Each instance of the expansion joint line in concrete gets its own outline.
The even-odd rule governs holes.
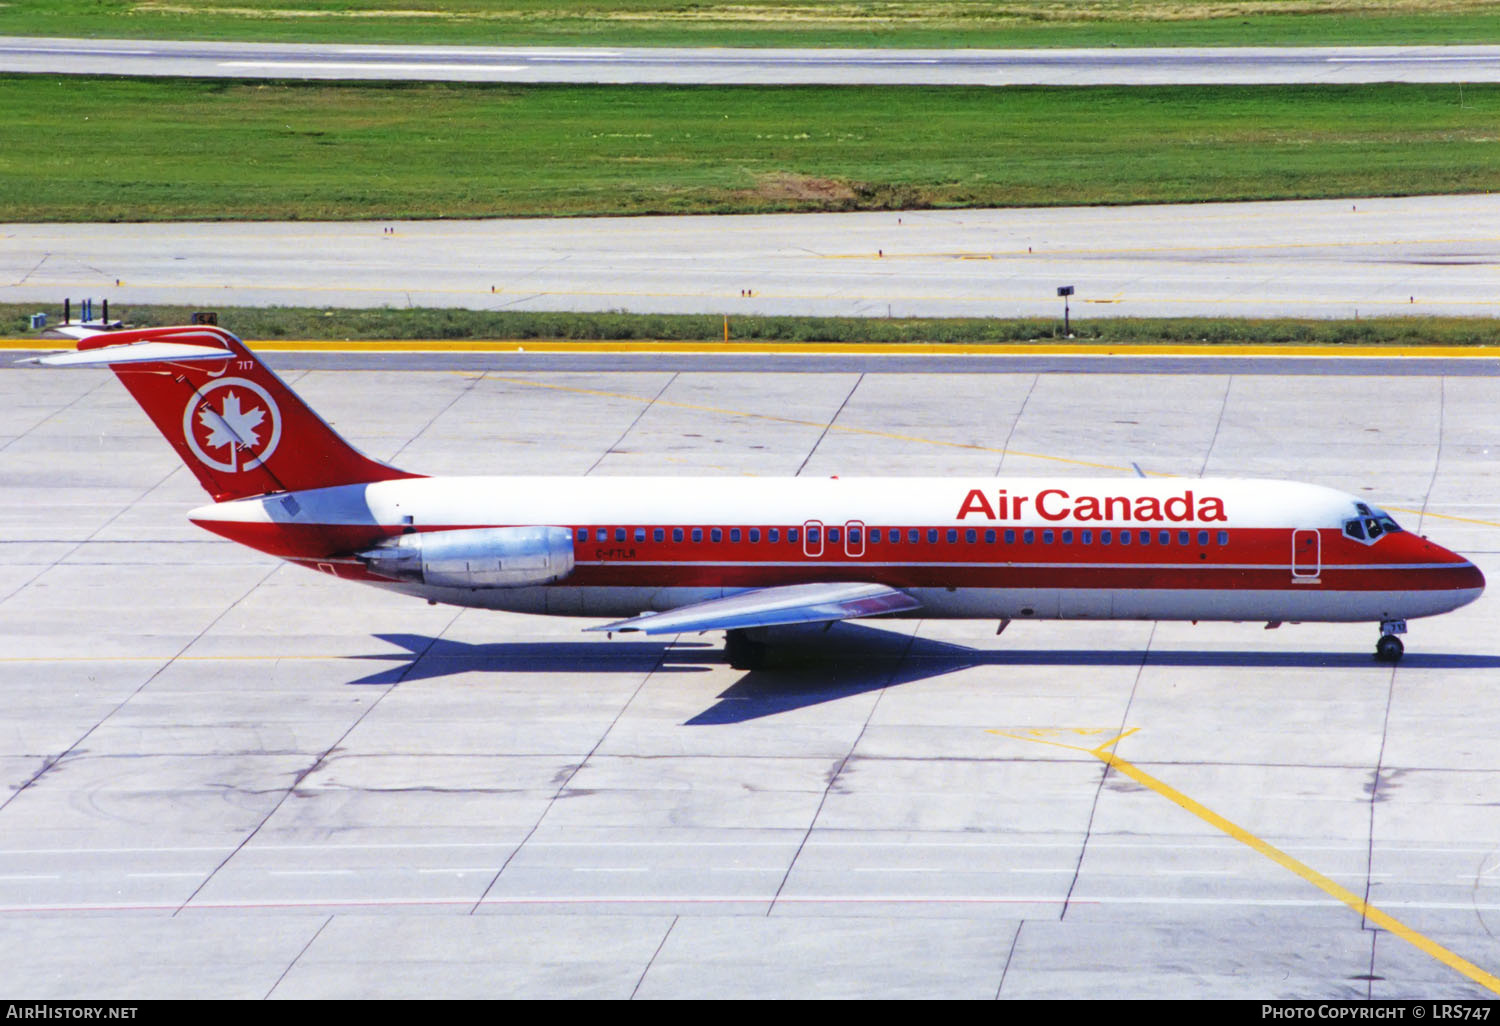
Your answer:
[[[472,392],[484,375],[480,374],[473,377],[465,387],[458,392],[442,409],[437,412],[398,449],[391,456],[387,462],[393,465],[407,449],[425,434],[439,419],[453,408],[459,401]]]
[[[0,605],[17,595],[78,551],[126,512],[176,473],[181,465],[173,465],[164,476],[143,491],[106,521],[94,529],[86,539],[77,543],[10,591],[0,595]],[[97,384],[81,393],[63,407],[22,431],[14,438],[0,445],[0,452],[45,424],[66,414],[82,401],[109,384],[102,378]]]
[[[645,403],[631,422],[621,433],[614,443],[605,449],[591,466],[585,471],[584,476],[591,474],[607,459],[610,454],[621,446],[629,435],[677,380],[680,375],[681,371],[674,371],[663,386],[649,402]]]
[[[272,997],[277,989],[295,966],[301,959],[331,922],[334,917],[331,913],[322,922],[309,938],[307,942],[290,962],[264,996],[264,1000]]]
[[[1033,374],[1025,395],[1012,420],[1004,440],[1000,448],[1001,455],[996,467],[995,476],[999,477],[1004,471],[1006,458],[1011,452],[1011,442],[1040,380],[1041,374]]]
[[[663,935],[660,942],[645,966],[632,991],[631,996],[632,1000],[636,997],[648,973],[663,949],[671,933],[681,917],[674,915]]]
[[[1374,860],[1377,805],[1379,801],[1384,761],[1384,753],[1389,737],[1390,715],[1394,700],[1396,681],[1396,666],[1390,666],[1387,678],[1387,696],[1382,719],[1381,736],[1369,790],[1368,829],[1366,864],[1365,899],[1367,903],[1374,883]]]
[[[1025,742],[1047,745],[1083,753],[1099,760],[1317,887],[1360,914],[1364,921],[1391,933],[1494,993],[1500,994],[1500,979],[1426,937],[1322,874],[1118,756],[1111,749],[1140,729],[1130,727],[1093,749],[1049,739],[1061,734],[1096,735],[1104,732],[1090,729],[1032,731],[1017,733],[991,729],[989,733]]]
[[[1011,964],[1018,946],[1020,935],[1025,925],[1024,919],[1017,923],[1010,947],[1007,953],[1005,965],[1002,969],[1000,981],[996,989],[995,998],[997,1001],[1003,992],[1004,985]]]
[[[1219,414],[1215,424],[1213,433],[1205,449],[1203,462],[1200,467],[1199,474],[1200,478],[1205,476],[1212,457],[1213,451],[1222,428],[1229,404],[1229,398],[1234,382],[1234,374],[1228,374],[1226,378]]]
[[[277,564],[189,640],[172,656],[162,659],[160,665],[128,695],[86,730],[63,751],[56,756],[45,758],[41,767],[0,802],[1,812],[18,797],[36,784],[80,747],[90,736],[140,694],[216,625],[280,568],[281,564]],[[95,534],[123,514],[122,510],[97,530]],[[66,555],[51,565],[56,566]],[[142,495],[154,489],[155,484]],[[87,542],[81,542],[73,551]]]
[[[649,681],[663,666],[667,653],[676,641],[675,636],[672,642],[663,646],[651,668],[643,675],[638,685],[588,751],[577,763],[558,787],[540,814],[522,839],[506,857],[467,914],[475,916],[482,907],[490,892],[494,889],[509,866],[540,828],[542,823],[576,776],[600,748]]]
[[[1432,492],[1436,486],[1443,456],[1446,420],[1446,376],[1440,376],[1438,380],[1438,414],[1436,427],[1437,437],[1433,460],[1433,468],[1423,499],[1416,530],[1420,535],[1425,529],[1425,521],[1431,501]]]
[[[862,371],[843,401],[830,419],[817,440],[810,449],[794,476],[800,476],[826,437],[829,431],[833,430],[834,425],[863,381],[865,375]]]
[[[231,852],[222,859],[173,913],[174,917],[190,906],[195,899],[205,890],[221,870],[244,850],[304,782],[325,765],[330,756],[342,746],[349,737],[380,703],[388,695],[398,687],[445,633],[450,629],[462,612],[460,608],[442,629],[434,634],[393,682],[362,711],[339,737],[316,757],[286,788],[273,806],[235,847]]]
[[[1084,862],[1092,836],[1092,829],[1100,798],[1108,781],[1109,769],[1106,765],[1099,779],[1090,809],[1074,870],[1062,903],[1058,921],[1065,921],[1071,906],[1072,895],[1082,874]],[[1117,732],[1125,732],[1134,698],[1139,687],[1141,678],[1150,656],[1151,648],[1158,625],[1153,623],[1133,678],[1131,692],[1121,716],[1121,722]]]
[[[780,900],[791,875],[809,840],[830,794],[862,740],[886,691],[892,684],[900,667],[905,664],[922,624],[919,620],[908,635],[905,647],[886,678],[868,712],[859,732],[838,764],[830,774],[818,804],[808,822],[807,829],[788,863],[787,868],[765,913],[768,918]]]

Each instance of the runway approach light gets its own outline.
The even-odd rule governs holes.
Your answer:
[[[1057,287],[1057,296],[1064,298],[1065,306],[1065,320],[1064,329],[1065,337],[1071,338],[1069,308],[1069,302],[1068,297],[1074,294],[1075,290],[1074,286],[1069,285]]]

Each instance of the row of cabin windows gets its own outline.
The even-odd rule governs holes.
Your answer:
[[[1176,544],[1185,546],[1193,543],[1193,531],[1105,529],[1004,529],[962,529],[963,542],[977,544],[982,532],[984,544],[997,544],[1003,532],[1003,544],[1035,544],[1039,536],[1042,544],[1074,544],[1094,545],[1096,536],[1100,545],[1172,545],[1175,536]],[[904,529],[906,544],[920,544],[924,533],[929,544],[936,544],[943,538],[950,544],[959,543],[960,529]],[[868,543],[898,545],[903,542],[903,529],[868,528]],[[630,529],[619,527],[612,530],[614,543],[646,542],[648,529],[641,527]],[[750,543],[762,543],[762,528],[727,528],[729,542],[740,543],[745,536]],[[704,528],[671,528],[672,542],[683,542],[689,529],[693,543],[704,541]],[[847,545],[862,545],[862,528],[849,527]],[[780,543],[782,528],[767,528],[764,532],[765,542]],[[801,540],[800,528],[785,528],[786,543],[796,544]],[[610,542],[611,528],[594,528],[596,543]],[[841,539],[841,527],[827,527],[827,543],[838,544]],[[1207,546],[1215,533],[1200,529],[1196,534],[1197,546]],[[820,544],[820,528],[806,528],[807,544]],[[710,528],[708,532],[711,542],[723,542],[726,528]],[[665,542],[667,528],[650,528],[652,541]],[[1220,529],[1214,539],[1220,546],[1228,544],[1229,532]],[[589,528],[578,528],[577,539],[581,544],[589,541]]]

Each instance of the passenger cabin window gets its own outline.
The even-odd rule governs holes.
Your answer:
[[[741,539],[741,529],[730,529],[730,541],[733,543],[738,543]]]
[[[700,528],[694,528],[692,531],[692,542],[701,542],[703,539],[703,530]]]
[[[684,540],[684,532],[682,528],[674,528],[672,532],[672,541],[679,543]]]
[[[716,528],[711,529],[711,541],[716,543],[722,541],[723,535],[722,529]]]
[[[656,542],[663,542],[665,538],[665,530],[661,528],[657,528],[653,530],[653,540]]]
[[[643,528],[636,528],[634,532],[634,540],[637,542],[644,542],[646,539],[646,530]]]
[[[761,533],[759,529],[755,529],[751,528],[748,533],[748,538],[751,543],[759,543],[761,539]]]

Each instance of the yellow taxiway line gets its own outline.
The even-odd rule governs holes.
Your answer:
[[[1386,346],[1352,345],[1006,343],[795,343],[744,341],[601,341],[503,340],[248,340],[252,350],[268,352],[428,353],[661,354],[868,356],[995,356],[1018,355],[1087,356],[1180,356],[1500,358],[1500,346]],[[0,339],[0,350],[69,350],[75,345],[68,339]]]
[[[1391,933],[1496,994],[1500,994],[1500,979],[1392,917],[1329,878],[1118,756],[1111,749],[1139,728],[1133,728],[1119,733],[1093,749],[1049,739],[1065,732],[1083,736],[1104,732],[1088,729],[1069,731],[1028,731],[1022,735],[993,729],[986,732],[1018,740],[1064,748],[1089,755],[1160,795],[1327,893],[1360,914],[1364,918]]]

